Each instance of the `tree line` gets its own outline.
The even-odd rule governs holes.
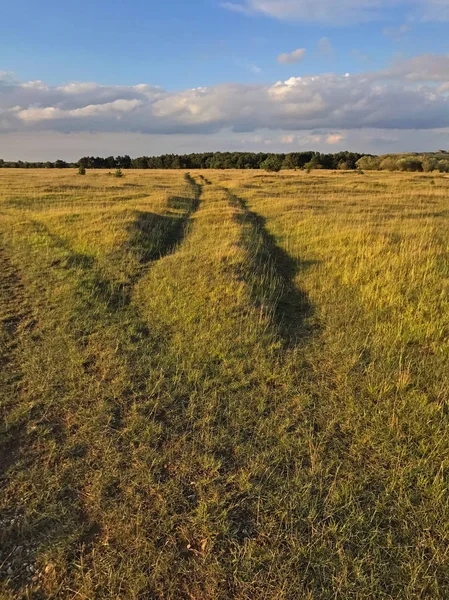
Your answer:
[[[143,156],[131,159],[130,155],[102,157],[86,156],[81,158],[76,162],[67,162],[63,160],[40,162],[8,161],[0,160],[0,168],[58,168],[101,169],[117,170],[128,169],[258,169],[269,171],[278,171],[282,169],[304,169],[309,171],[315,169],[344,170],[373,170],[430,172],[435,171],[449,173],[449,152],[441,150],[437,152],[420,154],[415,153],[386,155],[380,156],[345,151],[331,154],[325,154],[313,151],[284,153],[224,152],[212,152],[184,154],[166,154],[158,156]]]
[[[440,151],[436,153],[418,154],[396,154],[380,156],[365,156],[359,159],[357,163],[357,167],[362,170],[400,171],[411,172],[432,172],[437,171],[443,173],[449,173],[449,153],[445,151]]]
[[[366,155],[352,152],[341,152],[333,154],[323,154],[312,151],[305,152],[294,152],[286,154],[242,152],[214,152],[183,154],[167,154],[159,156],[144,156],[133,158],[127,155],[121,156],[98,157],[86,156],[72,163],[61,160],[41,162],[9,161],[0,160],[0,168],[71,168],[75,167],[89,169],[261,169],[277,171],[283,168],[288,169],[318,168],[327,169],[356,169],[358,160]]]

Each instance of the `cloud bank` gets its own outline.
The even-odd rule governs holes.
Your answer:
[[[211,134],[225,129],[234,132],[252,132],[262,128],[283,131],[325,129],[329,130],[380,129],[435,129],[449,127],[449,56],[427,54],[393,64],[390,68],[360,75],[323,74],[314,76],[294,77],[271,84],[237,84],[231,83],[172,92],[147,84],[131,86],[106,86],[93,83],[75,83],[54,87],[39,81],[19,82],[7,74],[0,76],[0,133],[50,131],[65,133],[82,132],[168,134]]]

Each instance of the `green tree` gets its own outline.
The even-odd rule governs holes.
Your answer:
[[[59,159],[55,161],[54,166],[56,168],[68,168],[68,163],[62,160]]]
[[[286,155],[286,156],[283,163],[283,167],[286,169],[297,169],[298,165],[298,162],[297,155],[293,153],[290,153]]]
[[[276,155],[270,155],[261,163],[260,168],[265,170],[269,172],[278,172],[281,170],[282,166],[282,161],[280,157]]]
[[[307,172],[309,172],[314,169],[320,169],[324,167],[321,165],[319,157],[316,155],[312,157],[312,158],[309,162],[304,165],[304,169],[305,168]]]

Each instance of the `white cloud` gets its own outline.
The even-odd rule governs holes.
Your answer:
[[[102,104],[93,104],[80,108],[69,110],[63,110],[59,108],[52,107],[40,108],[31,108],[17,111],[18,118],[26,122],[62,119],[68,117],[81,118],[104,114],[109,115],[116,113],[124,113],[132,111],[142,104],[142,100],[130,100],[118,99],[114,101]]]
[[[233,11],[243,13],[247,15],[260,14],[282,20],[315,21],[340,25],[373,20],[380,20],[385,17],[386,11],[391,11],[398,7],[403,9],[407,15],[423,20],[449,20],[449,0],[313,0],[240,0],[240,2],[222,2],[223,7]]]
[[[337,2],[333,0],[244,0],[239,3],[225,3],[226,8],[248,14],[255,14],[259,13],[279,19],[305,21],[314,21],[335,22],[344,24],[349,17],[353,21],[365,20],[375,17],[375,12],[382,4],[382,0],[341,0]],[[399,0],[389,0],[394,2]]]
[[[314,76],[294,77],[271,84],[226,84],[169,92],[147,84],[131,86],[103,86],[93,83],[70,83],[55,88],[42,82],[19,82],[10,77],[0,80],[0,132],[58,131],[66,133],[91,132],[171,134],[211,134],[225,130],[240,132],[254,132],[263,128],[274,131],[283,131],[286,137],[299,130],[339,132],[368,128],[389,129],[433,129],[449,127],[449,55],[423,55],[411,59],[398,61],[385,70],[358,75],[323,74]]]
[[[297,63],[303,60],[307,51],[303,48],[299,48],[289,53],[282,53],[277,57],[277,61],[281,64],[292,64]]]

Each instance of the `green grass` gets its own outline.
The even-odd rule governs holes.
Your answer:
[[[1,465],[0,596],[6,598],[207,600],[429,598],[449,597],[449,437],[449,180],[444,175],[321,173],[234,171],[126,171],[122,180],[91,170],[82,178],[73,171],[0,170],[0,335]]]

